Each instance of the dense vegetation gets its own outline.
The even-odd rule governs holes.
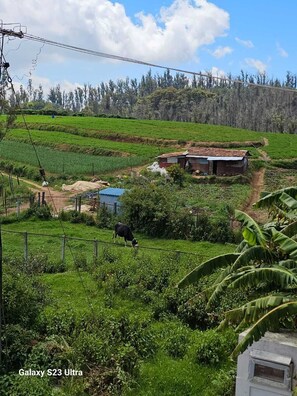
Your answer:
[[[187,395],[211,395],[209,383],[205,378],[220,372],[211,386],[211,391],[215,390],[218,395],[226,395],[233,387],[234,365],[228,362],[227,357],[235,345],[236,336],[230,331],[218,336],[212,329],[218,320],[206,316],[203,301],[196,300],[194,307],[185,303],[192,291],[179,293],[175,286],[177,280],[193,267],[194,263],[185,254],[140,250],[137,255],[133,250],[101,243],[99,257],[94,263],[91,253],[73,264],[70,253],[66,266],[51,265],[51,259],[45,257],[49,247],[55,247],[49,236],[44,238],[35,236],[29,243],[35,245],[39,252],[31,260],[10,259],[4,267],[4,310],[7,314],[3,334],[5,339],[0,394],[7,395],[113,395],[152,394],[169,395],[186,390]],[[46,374],[43,378],[23,377],[18,374],[19,368],[41,370],[53,368],[82,370],[84,376],[70,377],[64,375],[50,376]],[[58,221],[39,221],[31,219],[31,227],[33,231],[42,230],[60,232]],[[4,260],[16,250],[16,236],[4,233]],[[198,256],[208,258],[219,245],[203,244],[187,248],[197,250]],[[74,224],[67,233],[86,236],[85,226]],[[10,224],[9,228],[30,229],[30,220],[17,224]],[[77,248],[71,246],[76,257],[83,244],[77,241]],[[104,230],[93,231],[90,227],[89,236],[99,234],[104,237]],[[164,247],[164,240],[154,240],[154,246]],[[221,246],[224,251],[229,251],[231,246]],[[105,237],[110,242],[110,231]],[[167,369],[161,370],[157,368],[165,365]],[[185,249],[189,242],[185,243],[181,248]],[[152,243],[148,238],[146,244]],[[172,370],[177,372],[171,376]]]
[[[85,84],[67,92],[58,85],[50,88],[49,94],[45,95],[41,85],[37,88],[32,86],[32,80],[28,81],[27,87],[21,86],[15,98],[13,95],[9,99],[12,105],[17,101],[28,112],[39,114],[57,114],[104,115],[120,117],[132,117],[140,119],[149,119],[179,121],[224,125],[260,131],[266,131],[296,133],[297,128],[296,88],[296,76],[289,72],[282,81],[275,78],[271,78],[265,74],[255,75],[249,75],[243,72],[238,76],[229,76],[225,79],[218,79],[209,73],[206,77],[198,74],[192,78],[180,73],[172,75],[168,69],[163,75],[154,75],[150,71],[139,80],[127,78],[123,80],[103,82],[94,87],[89,84]],[[265,85],[269,87],[274,89],[266,89]],[[282,87],[287,90],[278,89]]]
[[[19,215],[14,214],[2,219],[4,266],[4,305],[3,348],[0,385],[0,396],[44,395],[79,396],[85,395],[162,396],[180,395],[231,396],[234,390],[235,364],[228,358],[236,346],[237,334],[234,327],[240,321],[238,330],[262,318],[272,308],[281,307],[282,312],[295,314],[296,304],[292,292],[297,282],[292,263],[296,258],[296,241],[289,241],[287,212],[291,222],[296,212],[296,189],[289,197],[279,194],[280,202],[272,199],[273,207],[281,203],[274,223],[264,228],[242,212],[236,212],[237,219],[244,225],[244,241],[235,254],[233,242],[240,242],[240,234],[232,229],[234,209],[246,207],[251,190],[252,172],[256,169],[266,170],[264,183],[269,191],[296,183],[296,134],[260,132],[203,124],[77,116],[102,112],[101,105],[109,103],[107,114],[131,115],[134,111],[145,112],[150,118],[207,121],[203,117],[211,113],[209,120],[215,124],[214,117],[221,121],[228,114],[227,125],[246,123],[246,111],[240,107],[240,100],[250,94],[249,122],[260,113],[259,101],[268,100],[273,107],[282,96],[265,97],[264,91],[232,84],[218,86],[209,79],[207,87],[198,81],[190,88],[181,76],[170,79],[168,72],[158,84],[164,84],[145,91],[150,76],[145,77],[141,98],[135,81],[135,102],[131,93],[130,108],[119,94],[117,105],[114,98],[118,88],[101,87],[99,103],[90,102],[91,87],[86,87],[84,95],[78,90],[72,103],[78,108],[71,107],[67,94],[62,95],[64,104],[54,102],[60,96],[58,87],[50,95],[52,104],[48,106],[39,87],[39,93],[29,86],[27,92],[22,88],[19,94],[23,106],[49,115],[27,116],[30,137],[21,117],[13,124],[9,122],[10,131],[0,145],[1,157],[0,167],[10,173],[40,180],[36,157],[30,143],[31,137],[51,181],[60,177],[70,182],[79,176],[104,176],[115,186],[128,189],[122,198],[123,212],[116,216],[100,208],[95,216],[73,212],[62,212],[58,219],[52,219],[49,208],[34,206]],[[158,153],[202,144],[247,147],[254,153],[249,173],[243,176],[221,178],[213,176],[197,179],[173,167],[166,178],[142,170],[139,175],[131,172],[133,167],[151,162]],[[295,133],[293,103],[289,110],[274,107],[285,115],[281,124],[276,124],[267,107],[265,128],[263,117],[250,128]],[[139,250],[123,248],[123,244],[112,244],[112,226],[119,220],[129,223],[140,242]],[[41,370],[62,369],[63,375],[25,378],[17,374],[20,368]],[[23,192],[21,185],[17,187],[10,177],[1,184],[12,195]],[[261,324],[248,340],[255,339],[282,315]],[[77,239],[68,241],[66,258],[62,260],[63,243],[62,232]],[[64,105],[74,116],[49,116],[59,113]],[[82,370],[82,376],[66,376],[67,369]],[[115,176],[110,172],[130,166],[125,175]],[[24,261],[24,243],[28,239],[29,258]],[[94,240],[99,240],[98,257],[94,257]],[[229,328],[217,331],[221,320]],[[231,104],[236,111],[236,118],[230,111]],[[185,288],[177,288],[178,281]],[[295,232],[296,223],[289,231]],[[214,293],[209,301],[209,290]]]

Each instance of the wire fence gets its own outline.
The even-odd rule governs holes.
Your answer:
[[[122,240],[115,243],[113,239],[111,230],[111,238],[110,242],[98,239],[89,239],[63,235],[44,234],[40,233],[17,231],[7,229],[1,226],[3,245],[3,257],[8,258],[12,257],[23,258],[26,262],[35,256],[46,256],[49,261],[71,264],[74,258],[91,262],[96,262],[103,254],[106,249],[114,251],[115,254],[119,253],[118,249],[122,249],[120,253],[133,254],[147,253],[150,255],[175,254],[177,259],[186,258],[189,260],[204,260],[203,254],[178,250],[172,250],[163,248],[144,246],[140,246],[136,248],[126,248]]]
[[[90,212],[90,214],[96,212],[101,208],[106,208],[109,212],[117,215],[121,213],[121,204],[117,202],[110,203],[106,202],[100,202],[99,198],[95,196],[85,194],[68,197],[57,195],[51,195],[50,198],[46,192],[42,192],[36,194],[12,197],[4,197],[0,198],[0,214],[3,216],[7,216],[13,214],[19,216],[21,212],[31,207],[35,204],[38,206],[43,206],[48,205],[53,208],[52,214],[56,216],[55,210],[59,213],[63,210],[66,211],[73,210],[79,212]]]

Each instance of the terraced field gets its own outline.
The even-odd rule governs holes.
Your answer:
[[[265,159],[290,159],[297,158],[297,135],[270,133],[262,133],[230,127],[189,123],[142,120],[120,119],[88,117],[75,117],[25,116],[26,122],[30,130],[31,138],[24,126],[22,117],[17,118],[17,128],[9,131],[0,146],[0,157],[5,160],[12,161],[31,166],[36,166],[36,160],[34,151],[31,146],[30,138],[34,142],[45,169],[53,174],[90,175],[97,173],[103,174],[124,168],[135,167],[153,162],[158,155],[165,152],[181,150],[190,146],[222,144],[228,146],[234,145],[248,149],[252,152],[252,158],[257,159],[262,151]],[[255,147],[251,147],[251,141],[255,145],[266,143],[258,152]]]

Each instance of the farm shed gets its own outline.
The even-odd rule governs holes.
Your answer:
[[[184,152],[163,154],[157,157],[160,167],[167,167],[177,162],[183,168],[188,167],[192,172],[196,172],[205,175],[233,175],[242,174],[247,170],[248,164],[248,156],[251,154],[246,150],[239,150],[215,148],[209,148],[204,147],[200,148],[191,148]]]
[[[181,164],[179,165],[183,168],[185,168],[186,163],[186,159],[185,152],[175,152],[173,153],[169,153],[158,156],[158,161],[160,168],[165,168],[170,166],[174,164]]]
[[[125,192],[125,189],[119,188],[105,188],[107,189],[100,190],[99,193],[100,206],[106,206],[108,209],[116,214],[120,212],[119,211],[121,204],[119,201],[119,197]]]

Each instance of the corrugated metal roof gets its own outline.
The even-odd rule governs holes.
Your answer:
[[[120,196],[127,190],[120,188],[107,188],[99,191],[99,195],[103,195],[116,196]]]
[[[208,156],[190,155],[190,154],[185,157],[190,158],[203,158],[208,160],[209,161],[213,160],[218,161],[238,161],[243,159],[245,157],[214,157]]]

